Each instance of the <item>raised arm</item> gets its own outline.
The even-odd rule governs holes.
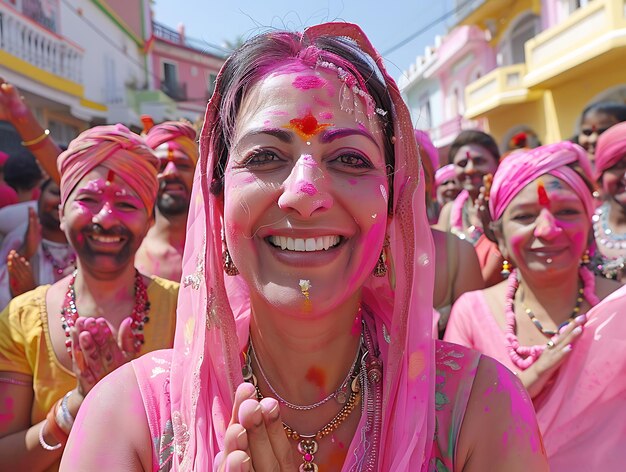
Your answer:
[[[520,381],[505,367],[490,357],[482,356],[473,386],[465,417],[462,424],[455,463],[459,465],[456,470],[467,472],[479,472],[488,470],[514,472],[548,472],[549,468],[531,400]]]

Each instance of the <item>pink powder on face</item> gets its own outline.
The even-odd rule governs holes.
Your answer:
[[[317,194],[317,188],[311,183],[302,183],[300,186],[300,192],[304,193],[310,196],[313,196]]]
[[[330,107],[331,103],[327,101],[322,99],[317,96],[313,97],[313,99],[316,104],[323,107]]]
[[[334,116],[332,112],[321,112],[317,115],[322,119],[327,120],[333,119]]]
[[[355,179],[348,179],[348,183],[351,185],[355,185],[359,182]]]
[[[270,111],[269,110],[268,115],[273,116],[285,116],[289,113],[285,111]],[[269,121],[264,122],[269,126]]]
[[[293,86],[299,89],[304,90],[323,88],[327,84],[326,80],[314,75],[310,75],[308,76],[300,76],[296,77],[292,83]]]

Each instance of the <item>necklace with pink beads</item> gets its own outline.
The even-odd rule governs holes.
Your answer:
[[[144,343],[144,336],[143,332],[144,324],[149,321],[149,315],[150,304],[147,294],[147,289],[142,276],[137,269],[135,271],[135,304],[131,316],[131,327],[136,347]],[[74,285],[78,270],[76,269],[72,274],[61,312],[61,319],[62,325],[66,338],[65,344],[68,352],[71,357],[72,343],[70,336],[70,331],[79,316],[76,306],[76,295]]]
[[[505,298],[505,338],[509,355],[513,363],[519,368],[524,370],[531,366],[540,356],[546,348],[546,344],[530,346],[521,346],[516,335],[516,322],[514,306],[515,295],[519,286],[519,280],[516,268],[509,275]],[[595,279],[593,273],[585,266],[579,267],[579,276],[583,284],[582,293],[584,297],[591,306],[594,306],[600,301],[595,293]]]

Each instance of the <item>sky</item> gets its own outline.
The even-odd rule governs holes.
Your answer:
[[[173,28],[182,23],[185,27],[186,35],[216,45],[223,45],[226,40],[233,42],[239,37],[248,38],[269,28],[300,30],[304,27],[326,21],[346,21],[359,24],[386,61],[386,65],[391,75],[397,78],[415,61],[417,56],[423,55],[425,46],[433,45],[437,34],[444,35],[454,23],[454,0],[342,0],[292,1],[278,0],[228,0],[217,2],[213,0],[155,0],[153,6],[155,20]],[[404,45],[393,50],[397,45],[433,22],[438,23]],[[443,17],[448,17],[441,21],[435,21]]]

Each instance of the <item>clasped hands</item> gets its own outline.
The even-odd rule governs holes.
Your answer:
[[[298,470],[293,458],[293,446],[289,441],[284,431],[281,420],[279,403],[274,398],[265,398],[258,401],[255,388],[252,384],[243,382],[237,389],[230,423],[226,431],[224,441],[224,450],[218,453],[214,462],[214,470],[221,472],[247,471],[263,472],[272,471],[293,472]]]
[[[139,347],[136,343],[131,327],[132,319],[129,317],[123,320],[116,336],[105,318],[87,318],[79,317],[70,331],[71,347],[71,354],[74,373],[78,380],[77,392],[84,397],[96,384],[101,379],[120,366],[133,359],[139,351]]]

